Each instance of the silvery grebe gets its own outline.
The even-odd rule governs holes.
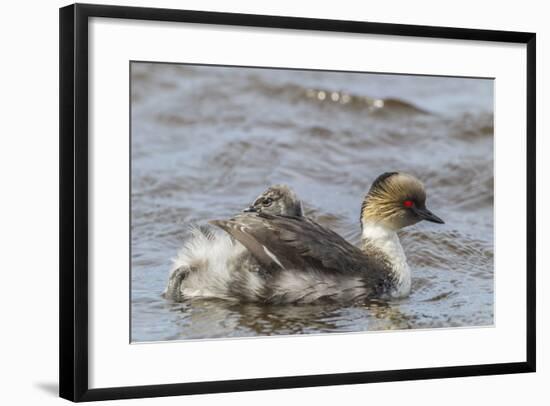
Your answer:
[[[363,202],[361,209],[362,241],[359,249],[334,232],[305,217],[275,215],[264,212],[249,212],[238,215],[228,220],[216,220],[210,222],[227,232],[233,239],[225,239],[224,260],[222,264],[215,255],[198,255],[186,254],[186,262],[181,264],[189,269],[181,283],[179,291],[179,298],[204,297],[215,297],[233,300],[273,303],[309,303],[321,300],[354,301],[372,298],[397,298],[409,295],[411,286],[411,274],[396,231],[423,220],[439,223],[444,222],[428,210],[425,205],[426,195],[423,184],[413,176],[405,173],[389,172],[381,175],[374,181]]]

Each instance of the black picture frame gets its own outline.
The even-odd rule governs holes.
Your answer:
[[[532,33],[347,21],[260,15],[82,4],[75,4],[60,8],[60,263],[60,332],[60,387],[60,397],[77,402],[101,400],[166,396],[349,384],[533,372],[536,368],[536,217],[535,197],[536,49],[536,35]],[[481,41],[489,41],[526,44],[527,54],[527,203],[526,280],[527,292],[526,354],[523,362],[382,371],[299,376],[285,376],[251,379],[90,389],[88,383],[88,127],[88,20],[93,17],[190,23],[354,33]]]

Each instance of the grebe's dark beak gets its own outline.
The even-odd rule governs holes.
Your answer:
[[[253,206],[249,206],[249,207],[243,210],[243,212],[258,212],[258,210]]]
[[[444,224],[444,221],[429,210],[426,208],[417,208],[414,210],[420,219],[440,224]]]

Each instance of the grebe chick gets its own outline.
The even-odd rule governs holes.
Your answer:
[[[302,204],[292,189],[286,185],[282,184],[278,184],[269,187],[260,195],[259,195],[249,207],[243,210],[243,212],[252,212],[263,213],[273,215],[279,215],[299,217],[303,216],[303,211]]]
[[[243,246],[228,234],[211,225],[203,225],[190,228],[191,236],[185,243],[174,262],[163,297],[174,300],[182,300],[188,297],[204,296],[224,297],[223,276],[226,272],[239,274],[239,270],[233,268],[241,266],[245,269],[259,268],[257,262]],[[243,212],[248,213],[261,213],[267,215],[278,216],[301,217],[303,213],[302,203],[291,188],[283,184],[277,184],[269,187],[252,202]],[[210,286],[198,287],[195,278]]]

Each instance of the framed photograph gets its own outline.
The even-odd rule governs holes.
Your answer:
[[[60,396],[73,401],[85,401],[528,372],[535,372],[535,33],[529,33],[209,12],[77,4],[60,9]]]

